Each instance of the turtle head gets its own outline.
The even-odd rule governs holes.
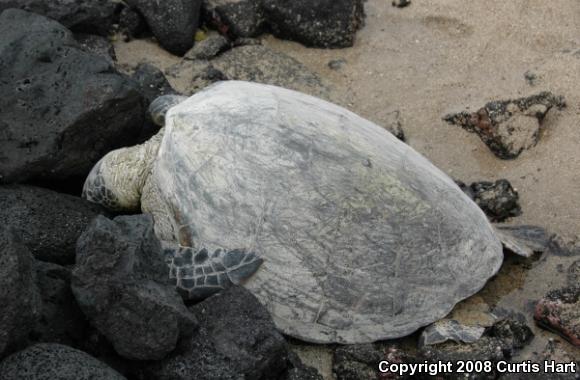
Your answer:
[[[115,150],[108,153],[93,167],[84,184],[82,195],[88,201],[102,205],[110,210],[121,211],[139,211],[142,191],[149,176],[165,130],[161,129],[159,133],[143,144]]]
[[[165,117],[169,109],[177,105],[187,99],[187,97],[179,95],[164,95],[155,99],[150,105],[148,111],[151,118],[156,125],[163,127],[165,124]]]
[[[134,176],[123,170],[129,168],[126,161],[127,152],[122,152],[126,149],[120,149],[106,154],[93,168],[84,183],[82,196],[90,202],[99,204],[110,210],[119,211],[134,211],[139,209],[140,201],[140,193],[137,188],[138,184]]]

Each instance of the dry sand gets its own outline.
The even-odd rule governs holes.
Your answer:
[[[415,0],[408,8],[392,8],[390,0],[369,0],[366,4],[366,25],[358,34],[354,48],[335,50],[308,49],[299,44],[266,36],[263,40],[265,45],[290,55],[318,73],[333,86],[333,99],[351,110],[379,124],[386,124],[393,110],[400,111],[409,144],[454,178],[466,182],[504,178],[510,180],[520,193],[523,215],[512,221],[519,224],[535,224],[564,235],[580,234],[580,0],[547,1],[543,0]],[[565,96],[568,106],[563,112],[552,111],[546,120],[539,144],[514,160],[508,161],[497,159],[477,136],[441,121],[444,114],[465,109],[477,110],[488,101],[526,96],[546,90]],[[550,289],[562,285],[562,275],[557,275],[557,260],[525,272],[518,263],[509,263],[479,296],[490,304],[510,305],[529,315],[529,304]],[[144,60],[166,68],[179,61],[147,41],[116,44],[119,62],[132,65]],[[330,352],[326,349],[300,347],[301,356],[316,366],[330,379]],[[538,336],[531,347],[522,353],[522,357],[543,348],[547,338],[556,337],[533,327]],[[340,70],[330,70],[328,61],[345,58],[346,63]],[[537,78],[534,85],[526,82],[525,72],[533,73]],[[569,349],[580,359],[579,352],[568,345]]]

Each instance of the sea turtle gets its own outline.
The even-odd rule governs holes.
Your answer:
[[[278,328],[286,334],[311,342],[361,343],[404,336],[445,316],[458,302],[476,293],[499,270],[503,259],[502,244],[484,214],[451,179],[420,154],[378,126],[330,102],[279,87],[239,81],[219,82],[188,98],[165,96],[151,104],[152,117],[165,127],[145,144],[110,152],[97,163],[84,184],[84,198],[118,210],[141,210],[154,216],[156,235],[162,240],[181,244],[170,256],[170,274],[186,297],[199,299],[232,283],[243,283],[269,310]]]

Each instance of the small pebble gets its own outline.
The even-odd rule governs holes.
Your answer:
[[[393,0],[392,4],[394,7],[403,8],[411,4],[411,0]]]
[[[330,69],[335,70],[339,70],[346,64],[346,60],[344,59],[335,59],[337,60],[333,60],[329,61],[328,66]]]

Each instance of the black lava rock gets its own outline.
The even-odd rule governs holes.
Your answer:
[[[107,213],[99,206],[88,202],[80,198],[36,187],[15,185],[0,186],[0,220],[14,229],[36,259],[61,264],[70,264],[74,263],[76,253],[76,241],[89,224],[97,215]]]
[[[34,260],[28,249],[18,240],[17,236],[4,225],[0,225],[0,346],[0,358],[9,353],[24,346],[29,333],[37,320],[40,308],[40,294],[36,284],[36,279],[34,267]],[[0,369],[0,379],[6,379],[2,374]]]
[[[379,374],[377,367],[380,361],[385,360],[384,354],[375,344],[365,344],[361,345],[351,345],[338,347],[334,352],[333,361],[333,372],[338,380],[379,379]]]
[[[174,287],[170,282],[168,270],[160,243],[153,233],[153,221],[149,216],[138,215],[134,216],[123,216],[110,220],[101,216],[97,217],[79,239],[77,246],[77,263],[73,271],[72,288],[75,297],[83,312],[100,333],[104,335],[113,345],[116,351],[125,358],[140,360],[159,360],[173,350],[181,338],[193,335],[196,324],[195,318],[187,309]]]
[[[288,358],[288,363],[289,367],[285,373],[280,376],[278,380],[323,380],[322,376],[315,368],[304,365],[298,356],[298,355],[291,351],[290,350]]]
[[[502,342],[498,339],[485,336],[474,343],[468,345],[464,344],[448,342],[434,346],[427,346],[421,350],[421,357],[431,363],[435,363],[439,361],[446,362],[450,361],[454,363],[458,361],[490,361],[494,363],[500,360],[505,360],[506,358],[503,353],[502,346]],[[461,373],[455,372],[446,374],[444,379],[495,379],[497,376],[495,365],[491,365],[491,372],[479,372]]]
[[[260,1],[252,0],[202,0],[203,19],[222,33],[233,38],[244,37],[255,37],[264,31],[264,19]]]
[[[513,319],[504,319],[497,322],[486,331],[487,336],[496,338],[501,340],[504,351],[504,355],[509,358],[510,358],[514,355],[515,351],[521,349],[527,345],[534,337],[532,330],[523,322]]]
[[[205,20],[223,34],[233,38],[246,37],[255,37],[267,30],[272,31],[278,37],[300,42],[307,46],[330,48],[352,47],[357,30],[363,25],[364,17],[364,11],[363,0],[321,0],[317,1],[301,0],[288,1],[284,0],[203,0],[203,12]]]
[[[57,21],[75,32],[97,34],[104,36],[108,35],[112,26],[115,21],[115,14],[120,2],[113,0],[77,0],[73,1],[67,0],[0,0],[0,13],[6,9],[12,8],[16,8],[42,15]]]
[[[362,26],[364,18],[364,11],[363,0],[321,0],[317,1],[305,0],[296,0],[292,1],[282,0],[263,0],[263,11],[268,25],[276,36],[300,42],[307,46],[329,48],[339,48],[353,46],[356,32]]]
[[[71,278],[71,269],[51,263],[36,261],[37,284],[40,291],[41,299],[40,317],[29,335],[31,341],[36,342],[58,343],[78,348],[83,346],[88,336],[89,324],[79,307],[75,299],[70,286]]]
[[[178,94],[170,85],[162,71],[153,65],[146,63],[142,63],[137,66],[132,76],[132,77],[138,84],[144,98],[147,106],[158,97],[163,95]]]
[[[485,106],[474,113],[464,112],[446,115],[443,119],[451,124],[460,126],[466,130],[477,134],[496,156],[502,159],[513,159],[519,156],[523,151],[532,147],[539,141],[541,125],[546,115],[552,108],[561,109],[566,106],[564,98],[548,92],[542,92],[537,95],[511,100],[489,102]]]
[[[482,337],[474,342],[468,344],[453,342],[447,342],[430,346],[423,347],[420,351],[419,359],[434,363],[440,361],[457,363],[458,360],[467,361],[489,361],[496,363],[501,360],[509,361],[517,350],[522,348],[530,342],[533,337],[531,329],[524,323],[511,318],[507,318],[499,321],[487,329]],[[492,364],[489,372],[449,373],[445,375],[446,379],[496,379],[498,375],[496,364]]]
[[[114,48],[111,42],[106,38],[98,35],[82,33],[76,33],[74,36],[76,40],[79,44],[81,49],[86,52],[92,54],[100,56],[104,58],[112,65],[114,65],[116,60],[116,56]]]
[[[145,20],[141,14],[135,9],[128,6],[124,6],[120,12],[119,17],[119,31],[124,34],[127,40],[139,37],[144,34],[147,29],[147,25]]]
[[[240,287],[232,287],[190,308],[191,312],[196,316],[200,323],[199,331],[189,340],[183,342],[177,350],[168,357],[159,362],[149,364],[142,370],[141,377],[161,380],[190,380],[193,374],[196,380],[225,380],[244,379],[248,380],[275,379],[287,369],[288,348],[284,339],[276,329],[268,312],[250,292]]]
[[[126,380],[123,376],[103,363],[83,352],[60,344],[48,344],[42,343],[27,348],[10,356],[0,363],[0,379],[5,380]]]
[[[501,179],[495,182],[489,182],[485,181],[472,183],[467,189],[464,185],[463,190],[471,197],[493,222],[501,222],[511,217],[521,215],[521,208],[519,204],[519,194],[512,186],[510,182],[504,179]]]
[[[338,347],[334,352],[333,361],[333,372],[337,380],[356,380],[360,379],[379,380],[402,379],[411,378],[407,375],[399,376],[398,374],[390,373],[379,373],[378,368],[378,364],[382,361],[399,364],[404,363],[409,364],[417,362],[417,359],[406,352],[396,343],[391,343],[387,344],[365,344],[345,346]]]
[[[132,77],[139,86],[141,92],[145,100],[147,108],[153,100],[162,95],[177,94],[177,93],[170,85],[162,71],[150,64],[146,63],[142,63],[137,66],[132,76]],[[153,136],[158,133],[160,127],[155,124],[148,113],[139,138],[139,143],[142,143],[148,140]]]
[[[60,180],[76,176],[86,176],[93,165],[107,152],[120,146],[133,144],[142,126],[144,112],[141,95],[132,81],[115,71],[107,59],[84,52],[75,40],[71,32],[59,23],[39,15],[10,8],[0,15],[0,127],[0,182],[15,182],[35,179]]]
[[[184,55],[193,45],[199,19],[201,0],[166,0],[162,1],[154,0],[127,0],[126,2],[132,7],[138,10],[144,17],[149,27],[163,48],[172,53],[178,55]]]

